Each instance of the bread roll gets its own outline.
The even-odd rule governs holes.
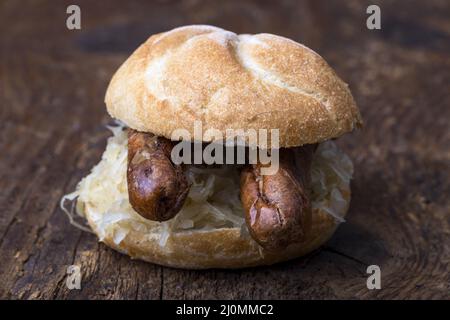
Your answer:
[[[134,258],[172,267],[195,269],[216,268],[238,268],[270,264],[301,256],[317,248],[329,239],[346,214],[350,199],[350,180],[353,170],[351,160],[330,141],[320,144],[314,156],[312,167],[312,198],[313,210],[311,231],[302,243],[292,245],[276,253],[266,252],[250,237],[247,231],[239,198],[239,173],[235,166],[226,165],[216,169],[202,169],[193,167],[188,172],[188,177],[193,184],[184,206],[174,219],[164,222],[151,221],[143,218],[133,210],[128,200],[126,176],[127,162],[127,134],[119,127],[114,129],[115,135],[109,139],[106,149],[99,164],[93,168],[92,172],[80,182],[75,193],[67,196],[70,200],[77,196],[77,211],[87,219],[92,230],[96,233],[100,240],[109,246]]]
[[[209,129],[219,130],[226,137],[226,129],[243,129],[245,134],[234,134],[247,141],[247,131],[253,129],[279,129],[280,147],[290,147],[319,142],[337,137],[361,124],[361,116],[346,83],[339,78],[322,57],[307,47],[286,38],[270,34],[240,35],[213,26],[186,26],[152,36],[131,55],[114,75],[107,90],[105,101],[110,115],[134,129],[170,138],[174,130],[182,128],[194,135],[194,122],[200,121],[204,132]],[[210,140],[201,137],[204,142]]]

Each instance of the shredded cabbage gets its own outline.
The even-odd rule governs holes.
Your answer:
[[[353,165],[351,160],[346,154],[339,150],[336,144],[331,141],[327,141],[320,144],[317,149],[313,159],[311,176],[312,182],[312,207],[321,209],[333,216],[339,222],[345,222],[340,213],[344,212],[347,203],[339,190],[341,188],[348,189],[353,173]]]
[[[84,216],[84,209],[87,204],[95,209],[95,213],[92,218],[97,226],[100,240],[104,239],[109,234],[118,245],[126,236],[129,229],[146,233],[148,237],[157,237],[161,246],[165,246],[171,234],[178,232],[208,230],[223,228],[240,228],[242,237],[248,237],[243,211],[239,195],[239,174],[238,167],[231,165],[203,168],[190,166],[186,173],[191,186],[190,190],[184,205],[179,213],[171,220],[164,222],[149,221],[143,218],[133,210],[128,200],[128,195],[126,178],[127,164],[127,135],[124,127],[120,125],[108,127],[114,134],[109,139],[101,161],[92,170],[90,174],[81,180],[75,191],[63,197],[61,203],[63,210],[69,215],[71,222],[79,227],[87,228],[75,222],[71,213],[74,210],[67,210],[64,205],[66,200],[76,201],[76,212],[80,215]],[[342,186],[347,187],[353,172],[353,167],[351,161],[345,154],[341,152],[333,142],[329,141],[320,144],[315,154],[312,166],[312,182],[313,208],[321,208],[341,222],[343,218],[338,214],[344,210],[346,203],[337,187]],[[331,196],[331,203],[327,200]]]

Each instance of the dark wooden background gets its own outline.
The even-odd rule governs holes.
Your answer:
[[[6,299],[186,299],[217,298],[318,299],[327,298],[450,299],[450,178],[449,174],[450,154],[450,4],[448,0],[406,1],[222,1],[18,1],[8,0],[0,3],[0,264],[0,297]],[[350,86],[366,122],[364,129],[342,138],[338,142],[353,158],[355,165],[352,202],[347,221],[325,247],[303,258],[273,266],[233,271],[182,271],[131,260],[99,243],[95,237],[72,227],[57,205],[61,196],[73,190],[78,182],[100,158],[108,133],[104,125],[110,122],[103,103],[105,89],[112,74],[136,46],[152,34],[192,23],[214,24],[239,33],[271,32],[295,39],[318,51]],[[65,25],[66,7],[73,3],[80,5],[82,12],[82,31],[68,31]],[[374,2],[381,6],[383,30],[371,31],[366,28],[366,7]],[[83,290],[68,290],[65,284],[67,265],[81,265]],[[366,267],[372,264],[380,265],[382,274],[382,290],[369,291],[366,287]]]

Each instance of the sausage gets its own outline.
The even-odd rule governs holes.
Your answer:
[[[279,158],[279,169],[274,175],[260,175],[262,165],[258,163],[254,165],[246,165],[241,172],[240,190],[241,200],[244,208],[246,222],[250,235],[264,248],[270,251],[282,249],[293,242],[301,242],[309,231],[311,224],[310,180],[311,162],[316,145],[307,145],[303,147],[280,149]]]
[[[182,166],[173,164],[171,160],[171,151],[174,145],[173,142],[165,138],[156,136],[150,133],[145,133],[136,131],[130,129],[128,133],[128,158],[127,179],[129,200],[134,210],[142,216],[147,219],[158,221],[165,221],[170,219],[176,215],[183,205],[189,190],[189,184],[183,170]]]

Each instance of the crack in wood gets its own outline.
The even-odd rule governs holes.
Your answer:
[[[331,253],[336,254],[350,260],[362,265],[366,266],[370,265],[368,263],[364,262],[357,258],[351,256],[333,248],[328,246],[325,246],[321,249],[323,250]]]
[[[137,281],[136,282],[136,289],[134,297],[135,300],[137,300],[139,296],[139,290],[140,286],[138,277],[136,277]]]
[[[11,226],[18,221],[18,220],[16,216],[17,212],[16,212],[6,227],[4,232],[0,240],[0,247],[2,246],[4,239],[5,239],[8,232]]]
[[[66,278],[67,276],[68,275],[64,272],[62,277],[58,280],[53,292],[52,293],[52,297],[53,299],[57,299],[60,292],[62,288],[62,283]],[[79,231],[79,235],[75,244],[74,248],[72,252],[72,256],[71,263],[69,264],[73,265],[75,261],[76,257],[76,255],[83,233],[82,231]]]
[[[161,270],[160,275],[160,285],[159,300],[163,300],[163,296],[164,280],[164,267],[161,266],[160,269]]]
[[[24,209],[27,204],[28,206],[30,195],[31,195],[35,185],[36,181],[40,176],[44,170],[41,170],[42,166],[38,171],[33,177],[27,188],[26,187],[25,196],[23,200],[22,198],[22,202],[19,208],[14,212],[12,217],[5,229],[0,240],[0,247],[2,246],[3,242],[6,237],[8,232],[12,225],[14,225],[18,220],[17,215]]]

